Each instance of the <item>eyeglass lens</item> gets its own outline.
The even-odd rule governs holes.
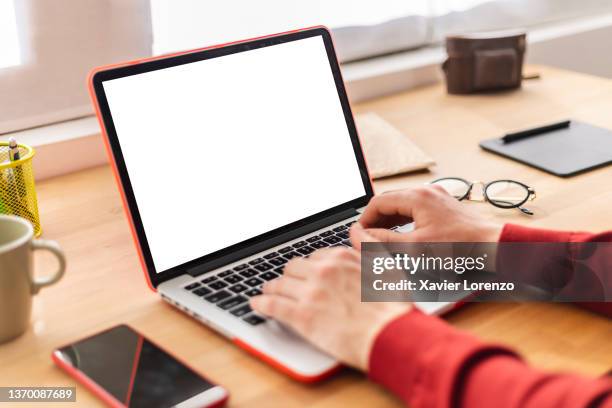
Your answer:
[[[488,199],[494,204],[500,207],[505,207],[510,208],[518,206],[528,198],[530,193],[526,187],[521,184],[511,181],[496,181],[487,185],[485,192]]]
[[[446,190],[450,195],[458,199],[464,199],[468,193],[470,186],[466,181],[460,179],[448,178],[436,180],[431,183],[440,186]]]

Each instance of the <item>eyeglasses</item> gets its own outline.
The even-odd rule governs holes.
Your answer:
[[[460,201],[466,199],[472,201],[483,201],[488,202],[494,206],[506,209],[517,208],[526,215],[533,215],[534,213],[527,208],[521,207],[528,201],[532,201],[537,197],[534,189],[520,182],[512,180],[497,180],[486,183],[478,181],[470,182],[462,178],[449,177],[437,179],[430,183],[441,186],[450,194]],[[480,185],[482,190],[482,198],[473,197],[474,185]]]

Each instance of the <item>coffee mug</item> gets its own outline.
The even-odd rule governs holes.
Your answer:
[[[33,238],[34,232],[32,225],[25,219],[14,216],[0,215],[0,343],[13,339],[24,333],[29,325],[33,295],[37,294],[40,289],[56,282],[62,277],[65,271],[66,264],[63,252],[57,243],[52,241]],[[42,249],[49,251],[56,256],[59,264],[56,273],[48,277],[34,278],[33,267],[33,250]]]

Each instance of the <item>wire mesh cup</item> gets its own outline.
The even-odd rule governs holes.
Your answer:
[[[19,151],[19,158],[11,162],[9,142],[0,142],[0,214],[6,214],[19,216],[27,220],[33,225],[35,236],[39,237],[42,231],[41,229],[37,201],[32,163],[35,152],[33,148],[29,146],[19,144],[17,147]]]

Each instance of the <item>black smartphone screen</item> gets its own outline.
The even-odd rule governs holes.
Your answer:
[[[125,325],[121,325],[58,350],[63,360],[86,375],[127,407],[166,407],[175,405],[214,386],[190,369],[156,346],[141,335]]]

